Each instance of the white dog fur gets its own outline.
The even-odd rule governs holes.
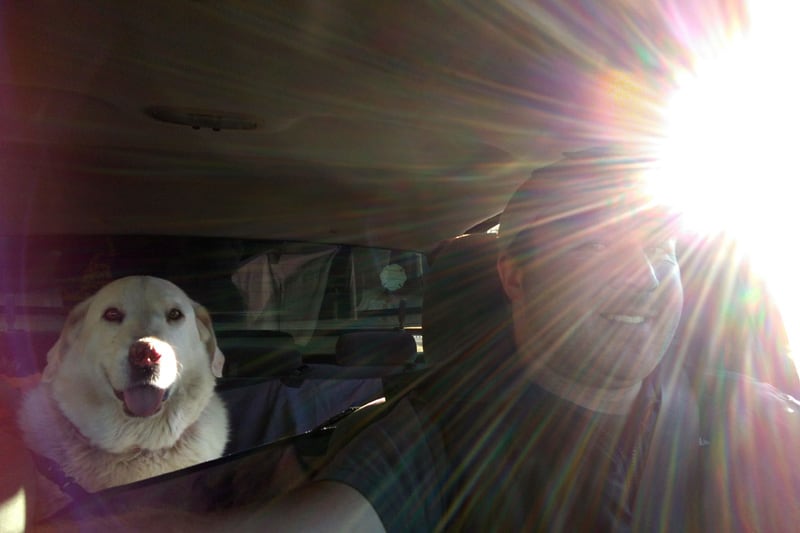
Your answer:
[[[24,397],[19,413],[19,421],[27,444],[31,450],[54,461],[85,490],[92,492],[158,475],[219,457],[223,452],[228,436],[228,415],[223,403],[215,392],[215,376],[220,377],[224,358],[218,348],[208,312],[172,283],[155,277],[135,276],[113,281],[71,311],[56,343],[49,352],[41,382]],[[148,359],[148,370],[143,376],[132,362],[136,359],[134,344],[147,355],[155,354],[156,363]]]

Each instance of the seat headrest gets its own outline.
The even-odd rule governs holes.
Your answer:
[[[413,361],[417,354],[416,344],[413,335],[404,330],[385,330],[383,331],[368,331],[343,333],[338,339],[336,346],[336,362],[343,366],[403,366]]]
[[[422,321],[423,327],[423,344],[425,360],[433,369],[432,377],[428,385],[433,387],[435,393],[448,393],[456,388],[463,391],[469,388],[469,383],[478,384],[493,375],[515,350],[511,323],[510,306],[498,275],[496,265],[498,250],[497,237],[492,234],[470,234],[447,241],[433,260],[425,281]]]
[[[302,355],[297,347],[291,334],[277,331],[237,330],[219,332],[216,336],[219,347],[225,356],[224,378],[264,378],[288,375],[302,366]]]
[[[496,267],[498,248],[497,239],[494,234],[468,234],[446,242],[434,259],[425,283],[423,314],[424,350],[426,360],[433,365],[450,363],[452,358],[465,350],[476,347],[476,343],[482,343],[489,347],[498,343],[513,344],[510,334],[510,309]]]

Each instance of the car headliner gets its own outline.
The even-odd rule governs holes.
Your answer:
[[[574,0],[557,7],[547,4],[411,1],[396,2],[254,1],[146,1],[140,2],[69,2],[3,3],[0,25],[4,43],[0,73],[0,233],[161,233],[301,239],[425,250],[500,211],[511,192],[532,168],[556,159],[561,151],[586,147],[589,116],[580,105],[580,83],[553,81],[554,66],[583,56],[584,64],[602,64],[617,52],[611,44],[626,19],[654,17],[635,2],[613,2],[601,7]],[[167,113],[182,114],[201,129],[154,119]],[[220,124],[254,128],[216,131],[208,127]]]

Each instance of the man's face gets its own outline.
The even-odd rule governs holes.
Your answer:
[[[659,362],[675,331],[681,312],[683,296],[672,228],[664,217],[654,213],[623,214],[599,211],[563,219],[520,233],[515,250],[526,250],[500,257],[501,276],[512,303],[516,341],[523,357],[529,357],[532,365],[541,363],[566,378],[594,387],[623,387],[632,385],[648,375]]]

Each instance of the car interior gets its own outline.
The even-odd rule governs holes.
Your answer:
[[[670,40],[658,12],[622,0],[568,11],[543,3],[337,2],[310,0],[215,2],[208,0],[2,3],[0,16],[0,375],[21,384],[41,373],[70,309],[112,280],[133,274],[168,278],[209,310],[226,366],[216,385],[230,415],[230,439],[221,459],[83,497],[62,513],[76,520],[146,502],[195,510],[212,510],[285,493],[313,476],[346,442],[410,390],[434,399],[455,388],[480,395],[482,381],[503,379],[503,355],[514,351],[507,306],[495,269],[497,223],[506,201],[531,170],[559,159],[564,151],[590,148],[598,119],[584,97],[587,83],[576,66],[559,78],[556,67],[590,61],[625,62],[611,43],[621,35],[641,46]],[[720,367],[751,375],[800,397],[800,381],[787,349],[786,327],[768,288],[741,255],[724,241],[687,232],[678,243],[685,289],[684,317],[670,352],[675,365],[691,369]],[[648,37],[590,23],[613,18],[653,29]],[[242,475],[249,478],[247,495],[230,490]]]

